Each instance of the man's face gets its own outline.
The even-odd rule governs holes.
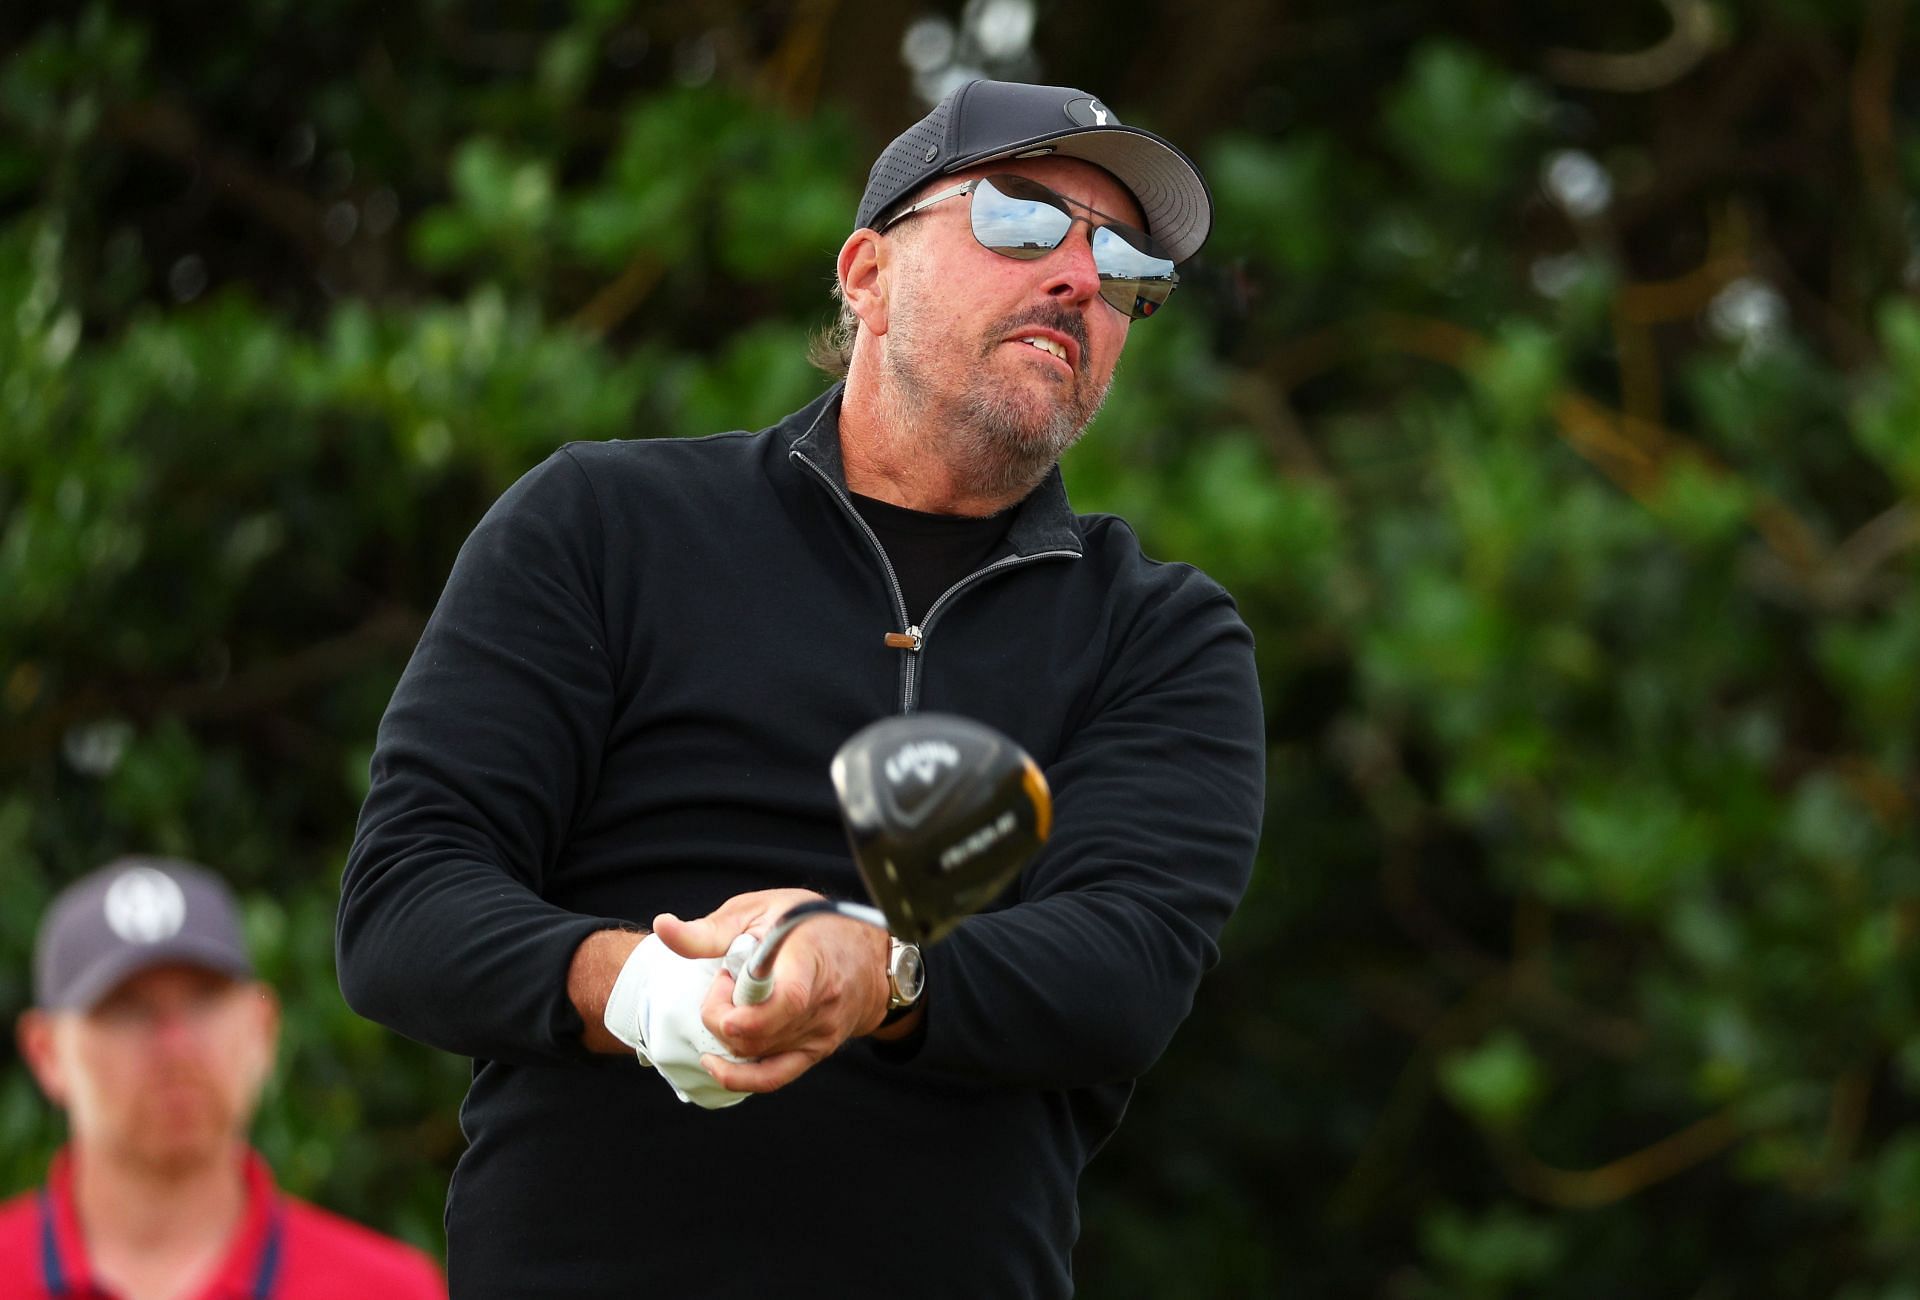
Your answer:
[[[232,1142],[243,1138],[272,1063],[277,1035],[277,1006],[265,987],[192,966],[163,966],[130,976],[87,1012],[27,1012],[19,1025],[22,1052],[47,1096],[66,1110],[73,1141],[154,1173],[179,1173],[230,1153]]]
[[[948,457],[985,490],[1029,489],[1074,441],[1102,404],[1126,338],[1129,318],[1099,297],[1087,223],[1078,221],[1058,248],[1033,261],[1009,258],[981,246],[970,231],[970,197],[961,195],[914,214],[888,234],[894,249],[883,362],[890,387],[927,436],[949,437]],[[916,199],[979,175],[1009,173],[1030,177],[1076,202],[1137,225],[1143,220],[1131,195],[1107,172],[1075,159],[1047,158],[993,163],[929,183]],[[1065,349],[1066,360],[1022,340],[1039,336]]]

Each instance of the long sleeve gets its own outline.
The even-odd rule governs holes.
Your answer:
[[[564,994],[571,955],[586,935],[617,922],[565,911],[540,896],[579,809],[593,795],[617,674],[608,649],[600,588],[603,541],[591,487],[564,449],[524,477],[497,502],[468,539],[379,728],[368,793],[344,876],[336,939],[340,988],[353,1009],[424,1043],[480,1058],[523,1061],[580,1056],[581,1020]]]
[[[1259,834],[1264,795],[1264,730],[1251,636],[1220,589],[1197,575],[1180,596],[1166,602],[1112,662],[1095,705],[1046,772],[1055,794],[1055,833],[1021,880],[1019,903],[969,919],[928,953],[928,1006],[925,1036],[905,1064],[991,1083],[1061,1088],[1120,1082],[1140,1075],[1156,1060],[1189,1010],[1200,977],[1218,960],[1217,937],[1246,887]]]

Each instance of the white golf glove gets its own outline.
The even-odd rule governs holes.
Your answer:
[[[625,962],[607,1002],[603,1018],[608,1031],[635,1050],[639,1061],[658,1070],[681,1100],[708,1109],[726,1108],[746,1099],[751,1093],[729,1091],[719,1085],[699,1063],[701,1054],[710,1053],[738,1061],[705,1026],[700,1017],[700,1007],[724,961],[719,958],[682,958],[651,933],[636,947]]]

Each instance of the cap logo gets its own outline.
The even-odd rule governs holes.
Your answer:
[[[1102,127],[1119,124],[1106,106],[1096,99],[1089,97],[1080,97],[1068,101],[1063,107],[1065,114],[1075,125],[1085,127]]]
[[[186,901],[180,886],[171,878],[158,870],[143,867],[130,869],[117,877],[105,894],[104,911],[109,927],[125,942],[137,944],[157,943],[179,933],[185,921]]]

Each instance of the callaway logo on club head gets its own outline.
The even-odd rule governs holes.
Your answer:
[[[909,775],[922,784],[931,784],[942,767],[957,768],[960,762],[959,752],[951,743],[935,740],[909,742],[889,756],[883,766],[887,780],[896,786],[902,784]]]

